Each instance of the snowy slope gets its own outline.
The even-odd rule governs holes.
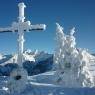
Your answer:
[[[26,89],[21,93],[19,94],[16,93],[12,94],[13,95],[95,95],[95,88],[64,88],[61,86],[55,85],[52,81],[52,79],[55,77],[53,76],[55,72],[48,72],[46,73],[34,76],[28,77],[28,81]],[[0,95],[11,95],[8,91],[8,88],[6,88],[6,84],[7,84],[8,77],[0,77],[0,82],[1,80],[0,85]]]

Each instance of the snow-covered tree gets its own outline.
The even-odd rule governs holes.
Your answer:
[[[57,22],[56,26],[57,24],[56,35],[56,45],[57,43],[54,55],[54,60],[55,66],[57,70],[55,74],[55,79],[57,84],[60,84],[64,86],[65,87],[92,87],[94,86],[94,82],[91,72],[89,71],[90,57],[89,58],[90,54],[86,51],[81,49],[77,49],[76,47],[75,36],[74,38],[75,28],[73,28],[70,30],[70,34],[69,35],[65,35],[63,32],[63,29]]]
[[[59,64],[63,62],[61,62],[64,57],[63,51],[62,48],[64,46],[64,42],[66,38],[65,37],[63,31],[63,27],[62,27],[57,23],[55,24],[57,25],[56,32],[56,47],[54,55],[54,61],[55,65],[54,63],[54,68],[52,68],[56,70],[57,68],[61,68],[61,64]]]

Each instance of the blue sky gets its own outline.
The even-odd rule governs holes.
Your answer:
[[[25,49],[27,49],[36,50],[34,49],[43,50],[51,53],[54,51],[55,45],[55,39],[54,41],[55,35],[55,31],[56,27],[55,23],[57,22],[61,24],[64,28],[65,33],[69,34],[69,29],[73,27],[74,26],[76,27],[76,31],[75,35],[77,43],[77,47],[86,48],[88,48],[90,52],[94,52],[95,53],[95,13],[95,0],[0,0],[0,27],[10,26],[13,21],[17,21],[18,13],[18,6],[17,6],[19,2],[23,2],[25,3],[27,7],[25,10],[25,12],[26,20],[30,20],[32,24],[38,24],[43,23],[47,25],[47,29],[45,31],[41,32],[33,31],[29,33],[25,33]],[[8,54],[12,53],[17,52],[17,33],[4,33],[0,34],[0,53],[8,53]]]

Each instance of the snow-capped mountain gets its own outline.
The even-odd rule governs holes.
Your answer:
[[[42,73],[48,70],[51,70],[53,62],[53,55],[51,54],[45,53],[47,52],[42,51],[34,50],[36,51],[27,50],[25,52],[24,50],[23,57],[24,55],[24,60],[23,67],[27,70],[29,75],[34,75],[35,74]],[[17,61],[17,57],[18,55],[17,54],[7,55],[1,55],[0,53],[0,75],[9,75],[12,70],[18,67]]]
[[[1,53],[0,55],[0,59],[1,61],[4,57]]]

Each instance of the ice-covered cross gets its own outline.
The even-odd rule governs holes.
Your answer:
[[[19,3],[18,5],[19,9],[19,13],[18,22],[13,22],[11,26],[12,27],[0,28],[0,33],[9,32],[18,32],[18,60],[19,66],[23,67],[22,66],[23,60],[23,54],[24,40],[24,33],[25,31],[38,30],[45,30],[46,26],[47,25],[43,24],[31,25],[30,21],[25,21],[24,11],[24,7],[25,9],[26,7],[24,3]]]

